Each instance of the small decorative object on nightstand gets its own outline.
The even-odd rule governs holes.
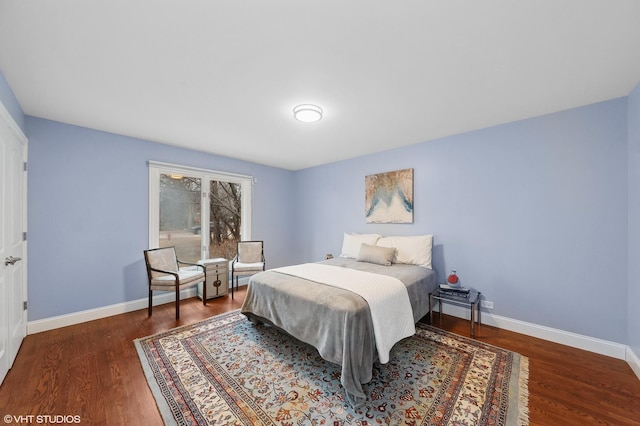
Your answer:
[[[454,269],[453,268],[450,274],[447,278],[447,282],[451,285],[455,285],[459,283],[459,279],[456,273],[456,270]]]
[[[326,254],[325,259],[328,260],[333,259],[333,255],[331,253],[327,253],[329,254]]]

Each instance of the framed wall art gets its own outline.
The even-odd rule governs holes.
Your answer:
[[[365,176],[365,215],[367,223],[413,223],[413,168],[387,172]]]

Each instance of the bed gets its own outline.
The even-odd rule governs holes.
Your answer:
[[[368,399],[361,386],[371,380],[374,362],[381,360],[375,338],[380,332],[380,319],[372,319],[372,309],[379,309],[368,303],[364,297],[350,290],[294,274],[295,267],[263,271],[251,277],[241,312],[255,323],[265,323],[278,327],[294,337],[315,347],[323,359],[341,365],[341,383],[345,390],[346,398],[355,408],[363,404]],[[404,285],[409,306],[402,313],[411,320],[411,327],[429,312],[429,295],[436,287],[436,273],[430,268],[432,236],[414,237],[382,237],[375,234],[345,234],[341,257],[314,263],[314,269],[333,271],[340,267],[349,275],[363,273],[375,274],[386,279],[393,277]],[[383,325],[394,320],[399,313],[395,312],[382,319]],[[379,257],[380,249],[374,247],[384,247],[388,249],[384,258]],[[421,254],[417,256],[413,253],[417,247]],[[411,334],[400,335],[399,339]],[[379,327],[374,329],[374,321]]]

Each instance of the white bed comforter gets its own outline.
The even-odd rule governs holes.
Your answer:
[[[413,313],[406,287],[401,281],[394,277],[334,266],[314,263],[303,264],[273,269],[273,271],[348,290],[357,294],[367,301],[370,309],[379,361],[384,364],[388,362],[391,348],[399,341],[416,333],[415,329]]]

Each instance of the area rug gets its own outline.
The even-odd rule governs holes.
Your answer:
[[[274,327],[254,325],[237,310],[201,322],[136,340],[135,344],[147,379],[166,425],[360,425],[528,425],[528,359],[518,354],[418,323],[416,334],[397,343],[392,350],[389,364],[375,364],[372,381],[363,387],[369,398],[363,407],[355,409],[347,402],[340,381],[340,367],[322,359],[315,348],[299,341]]]

